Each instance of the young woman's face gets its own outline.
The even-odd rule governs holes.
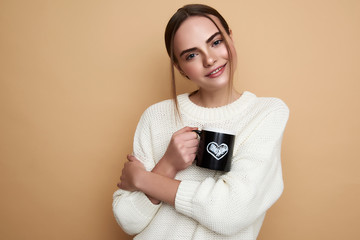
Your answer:
[[[227,49],[222,37],[219,31],[212,21],[205,17],[199,16],[192,16],[184,21],[177,31],[174,37],[174,53],[177,60],[177,68],[192,81],[199,86],[200,89],[211,91],[226,87],[229,82],[230,76],[230,64]],[[230,45],[231,51],[234,61],[236,58],[236,54],[231,37],[226,35],[227,40]],[[226,33],[219,20],[215,17],[211,16],[212,18],[223,32]]]

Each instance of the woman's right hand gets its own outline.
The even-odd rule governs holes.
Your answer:
[[[185,169],[192,164],[195,158],[198,147],[199,142],[197,133],[192,131],[199,129],[194,127],[184,127],[173,134],[167,149],[163,157],[159,163],[164,169],[163,173],[170,173],[168,174],[162,174],[165,175],[175,177],[175,174],[179,171]]]
[[[195,158],[199,143],[197,133],[192,131],[199,129],[192,127],[184,127],[173,134],[167,149],[164,155],[152,170],[152,172],[166,177],[172,179],[174,179],[178,171],[185,169],[192,164]],[[148,195],[148,197],[152,203],[157,204],[161,201]],[[174,205],[174,195],[172,198],[171,204]]]

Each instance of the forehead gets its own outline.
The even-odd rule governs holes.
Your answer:
[[[180,51],[186,49],[195,47],[199,47],[199,45],[204,44],[209,37],[215,33],[219,31],[212,21],[206,17],[200,16],[191,16],[184,21],[179,28],[176,33],[174,37],[174,47],[175,53],[178,49]],[[212,17],[212,18],[221,29],[220,21],[216,17]]]

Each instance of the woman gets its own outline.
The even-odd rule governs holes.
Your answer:
[[[231,32],[225,20],[215,9],[204,5],[186,5],[175,13],[166,27],[165,36],[166,47],[172,63],[173,93],[174,99],[161,102],[151,106],[144,112],[138,124],[134,138],[134,155],[128,155],[128,161],[124,166],[118,185],[119,189],[114,193],[113,210],[117,221],[124,231],[132,235],[136,235],[135,239],[256,239],[266,212],[281,195],[283,188],[280,154],[282,137],[289,113],[287,106],[281,100],[274,98],[260,98],[249,92],[238,93],[233,87],[233,75],[236,65],[236,55]],[[210,127],[235,131],[236,137],[231,170],[227,173],[198,167],[193,164],[198,145],[197,135],[194,130]],[[174,68],[197,85],[199,90],[189,94],[176,95],[174,76]]]

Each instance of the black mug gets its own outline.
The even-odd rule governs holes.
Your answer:
[[[200,138],[199,146],[195,160],[197,166],[214,170],[229,172],[231,167],[231,161],[233,154],[233,150],[235,138],[235,134],[226,131],[207,128],[200,130],[193,130],[198,134]]]

